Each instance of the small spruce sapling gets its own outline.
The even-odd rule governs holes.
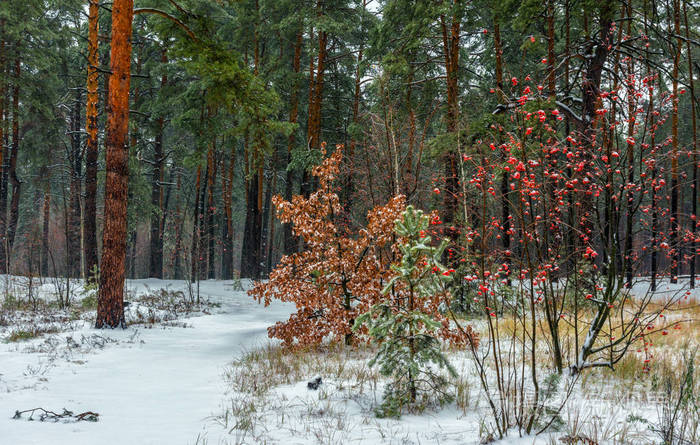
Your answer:
[[[417,408],[418,395],[422,392],[426,394],[438,394],[438,403],[450,402],[450,397],[445,390],[446,380],[438,371],[445,368],[451,376],[456,377],[456,372],[442,352],[437,336],[442,324],[431,316],[429,307],[436,299],[447,295],[446,286],[451,280],[451,273],[439,262],[448,241],[444,239],[439,246],[431,246],[431,237],[426,235],[430,219],[420,211],[408,206],[400,219],[395,221],[395,232],[400,238],[398,245],[402,257],[400,263],[391,266],[395,274],[381,292],[386,297],[357,319],[353,329],[358,329],[364,325],[368,326],[368,334],[379,346],[376,356],[369,362],[370,366],[379,365],[381,374],[392,379],[386,388],[383,401],[377,410],[378,417],[399,417],[403,407]]]

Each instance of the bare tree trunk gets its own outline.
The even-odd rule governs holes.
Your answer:
[[[445,16],[441,16],[441,23],[444,55],[446,67],[447,99],[447,131],[451,133],[457,133],[459,129],[459,92],[458,88],[459,72],[459,50],[461,18],[459,0],[455,0],[453,5],[454,11],[449,24]],[[449,149],[443,156],[443,164],[445,179],[445,187],[443,195],[444,213],[443,220],[446,228],[445,235],[452,240],[456,240],[459,232],[456,228],[457,198],[459,191],[459,183],[457,173],[457,153],[455,149]],[[449,258],[450,247],[446,252]]]
[[[111,74],[109,84],[108,114],[106,144],[106,172],[103,244],[96,328],[111,327],[125,327],[124,308],[124,294],[127,220],[128,170],[129,151],[126,142],[128,130],[129,110],[129,96],[131,57],[131,40],[133,13],[133,0],[114,0],[112,10]]]
[[[173,265],[173,279],[182,279],[183,276],[181,264],[182,260],[182,227],[184,223],[181,206],[181,174],[178,170],[177,177],[177,184],[176,205],[174,223],[173,222],[175,233],[175,242],[173,256],[174,256]]]
[[[289,121],[292,124],[296,124],[298,120],[299,90],[299,80],[296,76],[300,73],[301,65],[302,35],[302,30],[300,29],[297,34],[294,50],[294,56],[293,67],[295,75],[294,84],[290,100],[291,102]],[[289,166],[292,159],[292,153],[295,143],[295,130],[289,136],[287,147],[287,168],[285,186],[285,200],[291,202],[293,190],[294,171]],[[283,233],[284,241],[284,253],[288,255],[296,251],[297,243],[292,233],[292,224],[288,223],[284,225]]]
[[[215,253],[215,214],[214,189],[216,181],[217,169],[216,154],[215,141],[213,141],[208,154],[207,181],[208,198],[207,213],[207,279],[215,279],[215,263],[214,259]]]
[[[631,288],[633,279],[633,264],[632,251],[634,238],[633,225],[633,219],[635,211],[635,198],[633,188],[628,186],[627,197],[627,209],[625,225],[625,240],[623,260],[623,266],[626,276],[626,287]],[[635,131],[635,106],[633,85],[628,81],[628,86],[627,90],[628,110],[627,110],[629,122],[628,127],[628,141],[633,138]],[[627,157],[628,166],[627,184],[633,184],[635,175],[634,166],[634,144],[627,143]],[[627,35],[631,34],[632,13],[631,4],[627,3],[627,14],[628,18],[627,27]],[[631,57],[628,62],[628,77],[634,75],[634,62]]]
[[[165,211],[163,199],[163,189],[162,185],[164,172],[163,171],[164,158],[163,147],[163,137],[164,119],[161,115],[157,120],[157,132],[154,147],[154,153],[152,177],[151,181],[152,187],[151,199],[152,211],[150,222],[150,268],[149,276],[156,278],[163,278],[163,237],[162,228],[165,216]],[[167,86],[167,74],[163,74],[161,81],[161,91]],[[164,66],[167,62],[167,54],[165,48],[162,51],[161,61]]]
[[[504,259],[506,264],[510,266],[511,260],[509,253],[511,246],[511,221],[509,197],[510,195],[509,189],[510,177],[509,172],[504,170],[500,185],[501,197],[501,216],[503,229],[501,235],[505,254]],[[503,62],[502,58],[503,52],[500,31],[500,17],[494,16],[494,47],[496,59],[495,75],[496,77],[496,93],[500,104],[505,97],[503,90]],[[507,281],[510,282],[510,277]]]
[[[261,257],[260,252],[261,243],[260,228],[261,217],[258,204],[261,200],[258,198],[260,177],[257,169],[254,164],[252,168],[255,172],[246,182],[246,216],[243,243],[241,257],[241,277],[256,279],[260,277],[260,261]]]
[[[10,209],[10,218],[8,228],[8,260],[11,259],[12,250],[15,239],[19,213],[19,203],[21,191],[21,182],[18,178],[16,169],[19,146],[19,89],[20,67],[20,59],[18,56],[15,61],[15,67],[14,74],[15,84],[13,94],[13,114],[12,147],[10,157],[10,164],[9,179],[12,185],[12,193]]]
[[[344,194],[344,209],[349,221],[351,216],[354,190],[354,166],[355,150],[357,142],[354,133],[351,137],[346,157],[347,159],[347,171]],[[362,69],[364,46],[364,39],[360,44],[356,62],[354,85],[353,106],[352,122],[357,125],[359,121],[359,111],[361,91]],[[412,119],[410,130],[414,136],[415,124],[414,116],[411,110],[410,117]],[[367,0],[362,0],[362,12],[366,11]],[[409,84],[407,87],[409,92],[409,102],[410,100],[410,92],[413,87]],[[409,150],[412,150],[413,146],[411,142]],[[407,165],[410,170],[410,158]],[[410,108],[410,102],[406,105]]]
[[[7,133],[5,133],[6,115],[5,105],[6,89],[6,79],[9,77],[5,75],[6,71],[5,63],[6,59],[5,54],[5,44],[4,35],[0,35],[0,134],[0,233],[0,274],[7,274],[7,261],[6,240],[7,224],[6,220],[7,216],[7,154],[5,150]],[[5,20],[1,19],[0,26],[4,31]]]
[[[669,239],[672,251],[672,255],[671,259],[672,263],[670,283],[677,283],[678,276],[680,272],[680,267],[682,251],[679,234],[680,226],[679,195],[679,185],[678,181],[679,177],[678,166],[679,149],[678,128],[678,81],[680,57],[682,42],[680,35],[680,0],[673,0],[674,27],[674,33],[678,36],[673,61],[672,88],[672,141],[671,164],[671,206],[670,213],[671,229],[669,235]]]
[[[81,206],[81,184],[82,162],[81,135],[81,112],[82,98],[79,90],[75,90],[77,92],[71,117],[71,144],[69,158],[71,170],[68,219],[66,223],[68,276],[71,278],[77,278],[81,276],[81,219],[82,215]]]
[[[692,250],[690,268],[690,287],[695,289],[697,255],[700,255],[697,231],[699,222],[697,213],[698,201],[698,188],[700,185],[698,177],[698,155],[697,132],[697,111],[696,98],[694,86],[694,77],[692,51],[690,44],[690,30],[688,22],[687,4],[687,0],[683,0],[683,4],[684,22],[685,28],[688,59],[688,66],[689,82],[691,101],[692,125],[693,151],[692,150],[693,170],[693,176],[691,222],[692,241],[691,246]]]
[[[42,238],[40,260],[41,275],[45,277],[49,275],[49,254],[50,256],[49,247],[49,235],[50,213],[50,202],[51,198],[50,189],[50,181],[48,177],[48,169],[43,169],[47,173],[46,178],[46,183],[44,191],[43,204]]]
[[[222,191],[224,206],[224,216],[225,220],[222,228],[223,232],[222,237],[223,244],[222,249],[222,259],[221,263],[222,279],[229,280],[233,278],[233,226],[232,203],[232,197],[236,150],[234,143],[231,150],[228,169],[222,167]]]
[[[201,254],[199,251],[199,239],[201,235],[201,223],[200,196],[203,194],[201,176],[201,166],[198,165],[197,170],[195,188],[195,199],[193,215],[193,225],[191,247],[190,281],[194,282],[199,278],[198,267],[201,261]]]

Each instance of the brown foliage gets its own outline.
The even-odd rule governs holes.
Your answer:
[[[283,257],[279,265],[271,274],[268,282],[259,282],[249,293],[256,299],[269,305],[272,299],[296,303],[297,311],[287,321],[278,323],[269,329],[269,336],[282,339],[289,347],[297,342],[301,345],[317,344],[331,334],[335,340],[348,339],[355,318],[380,299],[382,286],[389,278],[388,255],[380,253],[392,241],[394,223],[405,207],[404,196],[395,196],[386,205],[377,207],[367,214],[368,226],[352,236],[339,229],[336,221],[343,210],[333,184],[339,174],[339,168],[342,158],[342,150],[338,149],[311,172],[319,181],[318,190],[307,198],[295,195],[290,203],[278,195],[272,199],[282,223],[293,223],[293,233],[304,240],[305,248],[302,252]]]
[[[296,304],[297,311],[286,321],[277,323],[268,330],[269,336],[283,340],[286,346],[299,346],[319,344],[326,337],[349,342],[354,319],[384,298],[405,298],[405,290],[399,286],[389,295],[382,295],[382,289],[395,273],[390,267],[392,261],[398,261],[398,241],[394,233],[395,222],[406,208],[404,195],[395,196],[385,205],[377,207],[367,213],[367,226],[352,235],[338,227],[343,210],[334,186],[342,159],[342,149],[338,149],[311,172],[319,181],[318,190],[307,198],[297,195],[289,202],[278,195],[272,198],[279,218],[283,223],[292,223],[294,235],[302,238],[305,247],[302,252],[284,256],[275,270],[271,272],[268,282],[258,282],[249,294],[267,306],[275,299]],[[441,337],[457,344],[470,340],[474,346],[478,343],[478,336],[470,330],[458,332],[451,329],[448,319],[439,312],[440,304],[448,304],[449,295],[441,294],[415,302],[442,324]]]

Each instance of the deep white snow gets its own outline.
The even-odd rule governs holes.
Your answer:
[[[125,330],[94,330],[90,321],[76,320],[68,331],[25,341],[9,343],[0,342],[0,445],[50,444],[61,445],[103,444],[142,445],[257,443],[250,437],[242,438],[218,424],[214,418],[226,411],[231,395],[223,372],[244,351],[268,343],[266,328],[277,321],[286,319],[294,309],[292,305],[276,302],[267,308],[254,302],[244,291],[236,290],[232,281],[202,281],[200,289],[201,297],[222,304],[207,314],[200,314],[153,326],[133,325]],[[349,389],[345,382],[326,381],[320,392],[307,391],[305,381],[275,388],[270,395],[274,400],[260,416],[264,421],[265,437],[270,443],[308,445],[317,443],[342,444],[479,444],[480,416],[476,412],[466,418],[454,407],[418,416],[405,415],[401,420],[375,419],[360,399],[342,396]],[[603,423],[616,430],[626,423],[627,413],[654,416],[656,407],[635,401],[626,407],[576,396],[570,402],[579,407],[584,417],[599,417]],[[65,408],[74,412],[94,411],[100,414],[98,422],[43,422],[11,419],[15,411],[38,407],[60,412]],[[136,280],[127,282],[131,293],[144,293],[162,288],[185,290],[186,284],[181,281],[155,280]],[[497,445],[549,444],[547,436],[518,438],[517,433]],[[321,417],[315,426],[309,415],[329,408],[340,414]],[[676,295],[680,286],[660,285],[659,295]],[[47,283],[37,292],[49,296],[56,284]],[[648,284],[639,282],[633,293],[642,294]],[[473,397],[479,397],[478,385],[474,382]],[[697,301],[699,291],[695,290],[688,297]],[[133,304],[129,309],[132,317],[139,307]]]
[[[208,430],[209,417],[220,413],[225,390],[222,369],[244,350],[267,341],[266,328],[275,321],[285,319],[291,311],[291,306],[277,303],[266,309],[256,303],[244,292],[232,290],[231,282],[207,281],[201,283],[201,295],[223,304],[214,314],[181,319],[189,327],[131,327],[125,330],[94,330],[87,324],[76,331],[48,336],[58,339],[57,346],[47,353],[26,352],[46,342],[45,338],[8,344],[0,342],[0,445],[49,444],[57,445],[100,444],[142,445],[191,444],[204,437],[210,445],[221,441]],[[100,414],[99,422],[60,423],[13,420],[14,411],[40,407],[58,412],[65,408],[74,412],[94,411]],[[129,288],[139,291],[167,286],[177,289],[185,287],[184,282],[153,280],[137,280],[128,282]],[[87,338],[84,347],[66,347],[68,335],[81,344],[81,335]],[[104,340],[98,338],[88,339],[94,335],[105,337],[109,343],[99,349]],[[218,428],[214,432],[225,437],[225,432]]]

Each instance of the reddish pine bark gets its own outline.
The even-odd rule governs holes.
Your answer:
[[[85,188],[83,248],[84,252],[84,275],[87,280],[93,279],[93,272],[98,265],[96,209],[97,195],[97,171],[99,150],[98,145],[98,87],[99,43],[98,39],[99,27],[99,5],[98,0],[89,0],[88,35],[87,87],[86,110],[86,155]]]
[[[290,100],[291,104],[290,110],[289,121],[292,124],[296,124],[298,120],[299,90],[299,82],[297,77],[300,71],[301,67],[302,31],[301,30],[297,33],[294,51],[294,56],[293,67],[295,76],[293,89]],[[290,254],[296,251],[297,243],[292,233],[292,225],[288,223],[283,227],[284,249],[284,254]],[[284,196],[286,201],[291,201],[293,190],[293,184],[294,172],[288,168],[286,173],[285,192]],[[295,132],[293,131],[288,138],[287,151],[287,164],[291,163],[292,150],[295,144]]]
[[[129,151],[126,144],[129,115],[129,98],[131,55],[131,38],[133,14],[133,0],[115,0],[112,9],[111,75],[109,82],[108,114],[106,144],[106,172],[103,244],[96,328],[112,327],[125,327],[123,289],[124,291],[127,220],[128,168]]]

